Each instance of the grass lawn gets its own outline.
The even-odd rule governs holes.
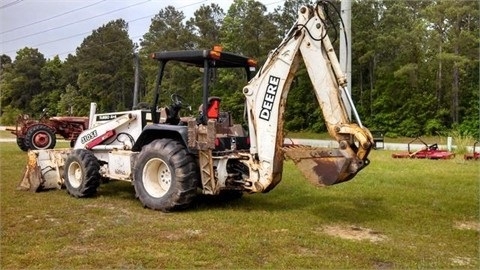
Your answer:
[[[0,130],[0,138],[11,138],[13,139],[17,137],[9,131]]]
[[[18,149],[15,143],[0,143],[0,223],[1,227],[0,250],[0,265],[2,269],[58,268],[62,269],[109,268],[216,268],[220,269],[241,268],[333,268],[337,269],[354,268],[380,269],[433,268],[479,269],[480,265],[479,256],[479,191],[480,161],[464,161],[462,156],[449,160],[408,160],[391,158],[392,152],[379,150],[371,152],[371,164],[349,182],[325,188],[311,186],[289,160],[284,169],[283,181],[270,193],[246,195],[241,199],[233,202],[222,202],[206,198],[199,198],[191,210],[167,214],[142,208],[130,183],[113,181],[99,187],[98,196],[88,199],[75,199],[62,190],[34,193],[14,190],[21,178],[27,155]]]

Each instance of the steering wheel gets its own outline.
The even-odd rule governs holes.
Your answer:
[[[48,113],[47,108],[45,108],[42,110],[42,114],[41,112],[39,119],[42,119],[47,116]]]
[[[180,95],[176,93],[175,93],[171,95],[171,99],[173,103],[173,106],[180,108],[185,108],[189,109],[192,107],[186,102],[185,98]]]
[[[183,104],[185,100],[181,95],[175,93],[171,95],[171,101],[172,101],[174,105],[181,107],[182,107]]]

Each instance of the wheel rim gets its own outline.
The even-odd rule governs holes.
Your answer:
[[[81,168],[79,163],[75,162],[73,162],[69,165],[68,170],[68,180],[70,184],[73,188],[78,188],[81,184],[83,176]]]
[[[35,146],[37,149],[41,149],[45,148],[49,146],[51,142],[50,136],[47,133],[43,132],[39,132],[33,135],[33,142]]]
[[[161,197],[167,193],[171,186],[172,178],[170,169],[166,163],[162,159],[156,158],[148,161],[144,167],[143,172],[143,180],[145,189],[150,196],[158,198]]]

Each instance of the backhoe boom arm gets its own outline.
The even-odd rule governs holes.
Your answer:
[[[349,119],[345,104],[342,98],[342,89],[346,84],[346,80],[325,29],[323,12],[320,5],[313,6],[303,6],[299,11],[298,20],[279,46],[271,52],[264,65],[256,75],[243,90],[247,103],[247,107],[251,146],[250,177],[252,192],[266,192],[272,189],[281,180],[284,156],[291,157],[308,179],[320,185],[330,185],[349,180],[359,171],[368,164],[367,156],[373,144],[373,139],[369,131],[361,125],[360,118],[354,124]],[[305,147],[284,147],[283,129],[285,108],[288,93],[302,58],[310,77],[316,97],[323,113],[326,126],[329,133],[339,144],[339,149],[325,149]]]

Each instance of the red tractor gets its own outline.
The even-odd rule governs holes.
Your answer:
[[[80,133],[84,130],[88,128],[88,117],[48,117],[46,109],[44,109],[39,119],[40,120],[33,120],[27,115],[20,115],[17,119],[15,129],[6,129],[8,130],[17,137],[17,144],[21,150],[26,151],[30,150],[49,149],[53,149],[56,144],[56,134],[58,134],[67,140],[70,140],[70,145],[72,146]]]

